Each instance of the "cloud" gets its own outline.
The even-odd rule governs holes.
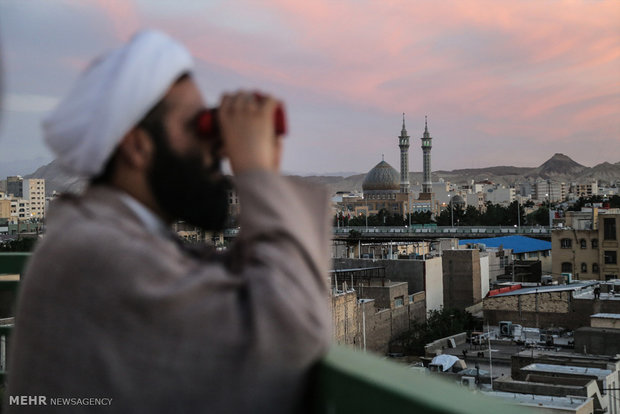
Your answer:
[[[400,130],[400,113],[406,112],[411,135],[419,137],[424,114],[429,114],[431,133],[437,135],[433,167],[449,168],[474,158],[484,166],[491,163],[514,164],[513,159],[527,159],[530,166],[546,159],[554,152],[578,152],[586,164],[600,162],[601,152],[580,143],[577,137],[587,137],[609,148],[605,153],[612,161],[620,159],[619,133],[620,65],[620,3],[616,1],[503,1],[492,0],[431,2],[408,0],[363,1],[359,0],[292,2],[283,0],[193,1],[167,2],[104,0],[86,3],[73,0],[55,4],[34,0],[5,7],[9,46],[3,52],[11,60],[19,55],[17,63],[9,63],[7,89],[44,96],[66,90],[69,80],[89,60],[144,27],[161,28],[186,44],[198,60],[197,78],[214,94],[237,87],[260,87],[285,98],[291,114],[290,164],[313,170],[368,170],[383,151],[387,160],[398,157],[394,137]],[[416,169],[419,157],[412,149],[411,166]],[[26,30],[26,21],[37,25],[40,31]],[[19,32],[17,40],[9,34]],[[10,77],[21,80],[17,85]]]

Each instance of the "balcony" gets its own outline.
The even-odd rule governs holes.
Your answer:
[[[491,398],[425,373],[418,372],[404,366],[377,356],[354,351],[335,344],[316,367],[316,381],[313,387],[313,404],[315,413],[343,414],[354,413],[358,414],[369,413],[398,412],[448,414],[456,413],[501,414],[526,413],[528,409]],[[13,274],[20,273],[29,255],[28,253],[0,253],[0,274]],[[15,294],[18,287],[18,281],[0,280],[0,294],[10,293]],[[0,346],[0,381],[4,383],[5,377],[6,346]],[[2,326],[0,330],[0,344],[5,344],[11,332],[11,326]],[[2,387],[0,383],[0,396]]]

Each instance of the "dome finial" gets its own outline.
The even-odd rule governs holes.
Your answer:
[[[382,161],[384,161],[384,154],[382,154]]]
[[[427,117],[425,114],[425,132],[428,133],[427,121]]]

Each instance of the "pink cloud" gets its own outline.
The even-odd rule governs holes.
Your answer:
[[[551,4],[544,2],[499,2],[492,0],[469,2],[423,2],[393,1],[371,2],[318,0],[309,2],[266,0],[258,6],[253,1],[243,0],[232,5],[222,3],[185,16],[157,16],[157,23],[184,41],[198,58],[207,64],[238,74],[254,83],[273,82],[301,93],[291,99],[337,102],[351,108],[370,108],[380,113],[407,113],[416,116],[429,112],[441,113],[475,131],[492,136],[514,135],[558,142],[577,131],[597,130],[596,122],[607,125],[618,116],[618,105],[601,105],[597,100],[609,102],[606,96],[620,93],[617,75],[620,69],[620,2],[564,1]],[[99,4],[115,21],[115,31],[123,36],[145,21],[140,11],[125,2],[100,0]],[[235,17],[244,21],[244,27],[237,27]]]

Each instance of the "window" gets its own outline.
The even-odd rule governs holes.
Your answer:
[[[599,267],[598,263],[593,263],[592,266],[592,272],[595,273],[599,273]]]
[[[572,264],[569,262],[563,262],[561,265],[561,272],[564,273],[571,273],[572,271]]]
[[[402,296],[395,298],[395,302],[394,300],[395,307],[400,307],[404,306],[404,297]]]
[[[566,249],[571,248],[572,246],[572,240],[567,238],[563,238],[565,239],[561,239],[561,248]]]
[[[592,239],[591,244],[593,249],[599,248],[598,247],[598,239]]]
[[[607,240],[616,240],[616,222],[615,218],[604,218],[604,239]]]
[[[583,273],[587,273],[587,264],[585,263],[581,263],[581,272]]]
[[[615,251],[604,251],[604,263],[607,264],[617,264],[617,252]]]
[[[586,249],[587,247],[587,243],[585,239],[581,239],[580,242],[580,248],[582,249]]]

